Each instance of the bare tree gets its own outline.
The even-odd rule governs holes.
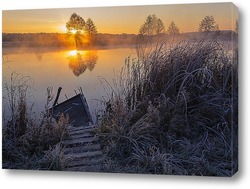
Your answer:
[[[205,16],[201,21],[199,25],[198,31],[201,32],[210,33],[208,32],[214,31],[218,31],[219,29],[218,25],[215,21],[213,16]]]

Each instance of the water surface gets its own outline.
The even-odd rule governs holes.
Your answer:
[[[75,95],[75,92],[81,87],[89,105],[92,115],[95,114],[96,109],[97,99],[100,100],[106,94],[100,82],[100,77],[104,77],[107,81],[112,83],[112,79],[114,78],[114,73],[118,73],[125,62],[125,58],[135,51],[131,48],[125,47],[127,48],[104,49],[100,50],[57,50],[45,51],[38,49],[23,50],[14,48],[12,49],[3,49],[3,52],[6,56],[7,62],[3,63],[3,79],[9,80],[10,76],[13,71],[21,74],[25,76],[30,76],[33,84],[32,96],[29,100],[35,102],[34,111],[38,114],[45,109],[46,99],[46,92],[48,87],[53,87],[53,92],[55,96],[58,88],[58,87],[62,87],[62,91],[59,99],[59,103],[66,100],[66,96],[69,98]],[[3,96],[5,95],[3,91]]]

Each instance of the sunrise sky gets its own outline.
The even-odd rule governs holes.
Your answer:
[[[142,25],[149,14],[154,14],[163,21],[167,30],[169,24],[173,21],[179,27],[181,32],[188,32],[197,31],[200,22],[206,15],[213,15],[221,30],[234,30],[235,28],[236,11],[234,11],[234,6],[230,3],[211,3],[209,4],[197,4],[175,5],[137,6],[115,7],[80,8],[56,9],[22,10],[11,10],[3,11],[2,22],[3,28],[2,26],[3,33],[24,33],[55,32],[62,33],[66,31],[66,23],[74,12],[86,20],[90,18],[93,20],[99,33],[110,33],[114,34],[123,33],[133,33],[137,34],[140,26]]]

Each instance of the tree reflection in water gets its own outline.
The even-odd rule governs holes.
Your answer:
[[[69,65],[69,69],[71,69],[75,76],[79,76],[82,74],[88,69],[91,71],[93,70],[96,64],[98,58],[96,50],[84,51],[80,51],[74,50],[69,52],[67,58],[69,62],[68,67]]]
[[[35,53],[35,55],[37,59],[39,62],[42,61],[43,55],[42,53]]]

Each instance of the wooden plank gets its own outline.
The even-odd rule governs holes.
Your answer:
[[[80,171],[96,171],[101,170],[103,160],[103,156],[101,150],[100,145],[98,142],[98,137],[94,135],[97,133],[95,131],[96,125],[93,125],[93,122],[85,96],[83,94],[79,94],[61,103],[50,109],[55,117],[56,117],[62,113],[69,114],[69,122],[72,123],[72,126],[68,127],[68,133],[69,135],[67,139],[62,142],[65,146],[64,153],[66,159],[67,169],[65,170]]]
[[[95,135],[95,132],[94,131],[86,130],[88,131],[82,130],[78,131],[69,132],[70,136],[78,135],[83,134],[90,134]]]
[[[66,159],[71,158],[76,159],[83,158],[92,157],[101,156],[102,154],[102,152],[100,151],[95,151],[91,152],[87,152],[77,153],[68,154],[64,156]]]
[[[70,132],[74,132],[81,131],[90,131],[94,129],[96,127],[91,127],[93,126],[89,127],[90,126],[87,127],[71,128],[67,130]]]
[[[64,149],[64,153],[65,155],[71,153],[81,152],[92,151],[100,150],[100,144],[90,144],[92,145],[81,146],[77,147],[67,148]]]
[[[73,126],[68,127],[68,130],[71,130],[74,131],[74,130],[84,129],[85,128],[85,126],[75,126],[74,128]],[[86,127],[87,127],[87,126]]]
[[[83,130],[71,131],[67,132],[70,134],[68,135],[73,135],[83,133],[95,133],[95,131],[91,129],[87,129]]]
[[[84,130],[91,129],[95,128],[95,125],[89,125],[87,126],[82,126],[74,127],[70,127],[69,126],[68,131],[73,131]]]
[[[88,166],[97,165],[102,163],[104,159],[100,157],[92,159],[88,159],[78,160],[68,161],[67,167],[73,167],[86,166],[86,165]]]
[[[96,137],[92,137],[90,138],[81,138],[74,140],[69,140],[63,141],[63,144],[68,145],[76,144],[80,144],[92,142],[98,141],[98,138]]]
[[[82,125],[74,126],[71,125],[67,128],[72,129],[84,128],[88,127],[93,126],[92,124],[87,124],[89,125],[84,124],[86,125]]]
[[[85,109],[91,123],[93,123],[92,117],[90,113],[89,109],[85,96],[84,97],[83,92],[81,96],[80,94],[80,98]]]
[[[74,130],[77,129],[75,130],[80,129],[84,129],[84,126],[80,125],[82,126],[70,126],[69,125],[68,130]]]
[[[79,133],[81,134],[76,134],[68,136],[68,138],[64,141],[69,140],[73,140],[81,138],[85,138],[94,137],[95,135],[91,133]]]

